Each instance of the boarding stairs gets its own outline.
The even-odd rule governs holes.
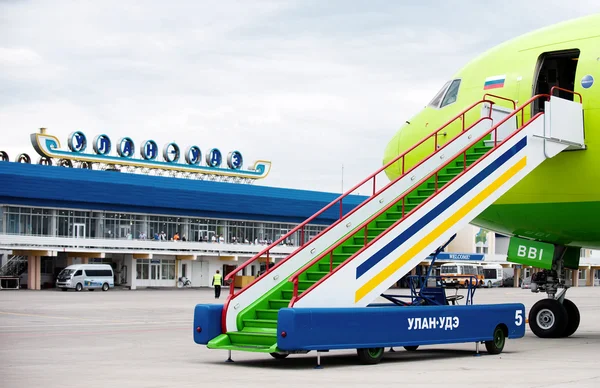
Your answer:
[[[20,287],[19,283],[19,279],[22,274],[27,270],[28,264],[27,257],[19,255],[13,255],[0,269],[0,289],[17,289]]]
[[[547,95],[536,95],[519,107],[501,96],[485,95],[483,99],[472,104],[441,127],[393,160],[228,275],[225,280],[230,280],[245,267],[257,261],[270,262],[270,251],[287,238],[299,236],[302,245],[247,286],[237,291],[231,281],[230,293],[223,307],[221,334],[208,343],[208,348],[277,353],[277,321],[279,309],[289,307],[366,307],[438,247],[472,220],[541,163],[567,149],[584,149],[582,102],[578,93],[579,102],[553,97],[554,89]],[[308,242],[305,236],[306,225],[324,213],[339,210],[339,220]],[[372,196],[344,215],[343,199],[365,184],[372,185]],[[399,168],[400,176],[380,189],[376,190],[376,179],[388,168]],[[531,115],[532,103],[543,100],[545,110]],[[427,157],[411,162],[410,157],[429,148]],[[442,133],[457,133],[442,145],[438,139]],[[500,106],[497,101],[513,104],[509,107]]]

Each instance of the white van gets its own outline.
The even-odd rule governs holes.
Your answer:
[[[490,288],[495,286],[500,288],[503,284],[504,275],[504,268],[499,264],[484,264],[483,267],[484,282],[484,286]]]
[[[111,288],[114,288],[114,274],[111,266],[107,264],[77,264],[75,265],[71,265],[62,270],[57,277],[56,287],[66,291],[70,288],[79,291],[84,289],[93,290],[100,287],[103,291],[107,291]]]

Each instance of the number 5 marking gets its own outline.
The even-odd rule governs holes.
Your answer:
[[[522,310],[516,310],[515,313],[515,322],[516,326],[521,326],[523,322],[522,314]]]

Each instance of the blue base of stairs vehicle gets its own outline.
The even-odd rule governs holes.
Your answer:
[[[493,341],[497,329],[502,331],[502,338],[522,338],[525,332],[524,317],[525,310],[523,304],[509,304],[464,306],[427,306],[400,308],[393,305],[387,306],[352,308],[285,308],[280,310],[278,320],[277,346],[280,350],[292,352],[305,351],[322,351],[338,349],[349,349],[399,347],[404,346],[408,347],[426,345]]]
[[[500,354],[504,348],[506,339],[521,338],[525,335],[525,306],[519,303],[484,305],[472,305],[475,288],[467,287],[465,305],[456,305],[465,295],[459,295],[457,289],[455,295],[446,295],[446,286],[439,277],[433,277],[428,275],[422,280],[411,276],[411,295],[381,295],[391,303],[377,303],[360,308],[280,308],[277,314],[276,343],[267,350],[275,359],[282,359],[291,354],[317,351],[317,366],[320,367],[320,353],[332,350],[356,349],[361,362],[365,364],[376,364],[384,357],[384,348],[403,347],[409,351],[415,351],[420,346],[438,344],[475,343],[479,355],[479,343],[484,344],[489,354]],[[223,305],[206,305],[200,304],[195,306],[193,335],[195,343],[206,345],[218,337],[222,339],[222,315]],[[248,344],[246,351],[266,352],[259,344]],[[228,352],[231,361],[231,350],[240,350],[241,345],[232,345]],[[219,343],[217,348],[228,349],[227,344]],[[427,286],[434,280],[435,286]]]

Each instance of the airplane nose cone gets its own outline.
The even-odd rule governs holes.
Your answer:
[[[410,121],[405,123],[396,133],[386,146],[383,158],[383,166],[391,162],[400,155],[410,149],[424,138],[431,132],[426,123],[418,117],[414,117]],[[434,139],[431,138],[407,153],[405,157],[398,160],[385,169],[386,176],[392,181],[400,176],[403,172],[407,172],[412,167],[422,159],[434,150]]]
[[[390,162],[400,154],[399,148],[400,142],[400,130],[394,136],[388,143],[385,149],[383,159],[383,166]],[[394,163],[384,170],[386,175],[390,181],[398,177],[401,173],[401,163]]]

